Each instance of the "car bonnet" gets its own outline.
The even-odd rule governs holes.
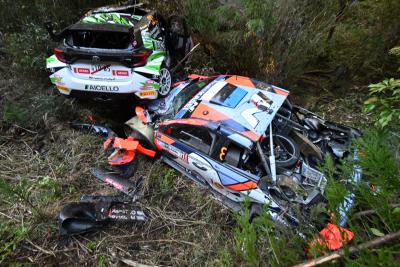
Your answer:
[[[230,128],[256,142],[261,136],[265,136],[267,130],[275,115],[287,97],[289,92],[281,88],[245,77],[239,76],[220,76],[215,81],[212,86],[201,96],[200,100],[192,113],[190,118],[195,118],[213,121]]]

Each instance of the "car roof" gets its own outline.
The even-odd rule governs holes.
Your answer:
[[[261,136],[265,136],[265,134],[276,113],[284,102],[289,93],[288,91],[273,85],[255,80],[247,77],[232,75],[222,75],[213,80],[205,89],[200,91],[197,95],[198,100],[189,102],[185,108],[192,111],[189,118],[202,120],[228,128],[232,130],[236,133],[244,136],[254,141],[259,140]]]
[[[122,13],[114,12],[109,12],[105,13],[96,13],[85,16],[76,24],[90,24],[105,25],[110,24],[123,26],[128,27],[133,27],[137,24],[137,20],[134,19],[134,15]]]

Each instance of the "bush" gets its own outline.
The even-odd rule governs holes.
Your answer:
[[[220,73],[232,72],[244,75],[256,76],[290,88],[302,88],[301,94],[309,87],[321,89],[338,89],[351,80],[363,83],[368,82],[384,73],[393,73],[395,66],[393,60],[387,53],[387,49],[400,41],[396,21],[400,14],[400,2],[395,0],[375,1],[311,1],[307,0],[297,1],[291,0],[277,1],[273,0],[263,1],[256,0],[226,1],[209,0],[205,1],[189,0],[183,3],[186,19],[193,30],[198,33],[199,41],[204,44],[214,59],[213,64]]]

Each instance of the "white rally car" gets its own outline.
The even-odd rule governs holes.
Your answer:
[[[54,54],[47,59],[46,68],[52,73],[50,79],[61,94],[77,97],[83,97],[98,100],[104,100],[125,99],[134,95],[139,100],[154,99],[165,96],[170,92],[173,82],[171,70],[177,63],[184,58],[193,45],[191,38],[188,34],[183,19],[173,16],[167,21],[154,12],[149,12],[134,5],[100,7],[90,11],[80,20],[76,23],[55,34],[50,23],[46,25],[51,37],[56,41],[61,42],[60,46],[53,50]]]

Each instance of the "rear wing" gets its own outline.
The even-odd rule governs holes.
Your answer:
[[[137,3],[139,4],[123,5],[110,5],[97,8],[90,10],[87,14],[87,15],[101,13],[117,12],[121,12],[128,13],[134,15],[142,16],[146,15],[149,11],[149,10],[142,8],[143,4],[144,3]]]

